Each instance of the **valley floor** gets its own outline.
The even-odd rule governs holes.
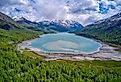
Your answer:
[[[38,37],[39,34],[40,36],[40,33],[38,33],[30,31],[22,30],[18,29],[9,31],[3,30],[0,29],[0,82],[120,82],[121,80],[121,62],[119,61],[64,61],[66,60],[47,61],[43,60],[44,56],[41,56],[32,51],[24,50],[20,51],[21,52],[16,51],[16,48],[17,44],[23,41],[30,40],[30,39]],[[18,49],[19,50],[19,46]]]

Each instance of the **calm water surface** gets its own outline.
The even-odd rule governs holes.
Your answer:
[[[80,36],[74,34],[66,33],[58,33],[56,34],[46,34],[41,36],[40,38],[32,40],[30,47],[31,45],[31,47],[40,49],[44,52],[51,53],[82,53],[89,54],[99,51],[99,49],[102,45],[99,43],[91,39]]]

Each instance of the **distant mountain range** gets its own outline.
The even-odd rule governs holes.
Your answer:
[[[13,19],[6,15],[2,13],[0,13],[0,28],[7,30],[12,30],[10,29],[18,28],[34,30],[43,32],[47,33],[54,32],[71,32],[76,34],[81,35],[92,38],[98,39],[104,42],[110,43],[112,44],[121,45],[121,13],[119,13],[113,16],[106,19],[101,20],[89,25],[85,27],[84,27],[79,23],[75,21],[65,20],[46,21],[34,22],[28,20],[22,17],[23,18],[18,18],[13,20]]]
[[[82,29],[83,27],[81,24],[75,21],[65,20],[59,20],[51,21],[47,21],[33,22],[26,19],[22,17],[22,18],[17,19],[19,18],[13,20],[17,21],[16,22],[22,25],[26,26],[30,29],[33,29],[42,31],[46,31],[59,32],[71,32]]]
[[[83,26],[79,23],[75,21],[71,21],[67,20],[63,21],[65,20],[61,21],[60,20],[56,21],[58,20],[52,21],[47,21],[33,22],[28,20],[23,17],[19,18],[19,17],[13,19],[3,13],[0,12],[0,28],[7,30],[9,30],[15,28],[21,28],[33,30],[38,31],[42,31],[46,33],[55,32],[71,32],[79,30],[83,28]]]

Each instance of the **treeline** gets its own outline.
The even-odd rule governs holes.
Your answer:
[[[27,51],[25,50],[22,55],[20,52],[16,51],[16,45],[24,40],[33,39],[31,38],[39,37],[37,36],[41,33],[32,32],[34,31],[19,30],[15,29],[17,30],[12,30],[8,31],[4,30],[0,30],[0,82],[120,82],[121,80],[121,62],[111,61],[77,61],[79,62],[71,61],[58,60],[56,61],[45,61],[44,62],[43,57],[39,56],[32,52]]]

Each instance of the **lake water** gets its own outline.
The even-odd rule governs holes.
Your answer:
[[[99,51],[99,50],[101,46],[101,44],[91,39],[79,36],[74,34],[66,33],[59,33],[55,34],[45,34],[36,39],[32,40],[32,41],[30,46],[34,48],[40,49],[44,52],[49,53],[72,53],[76,54],[75,53],[79,54],[80,53],[89,54]]]

